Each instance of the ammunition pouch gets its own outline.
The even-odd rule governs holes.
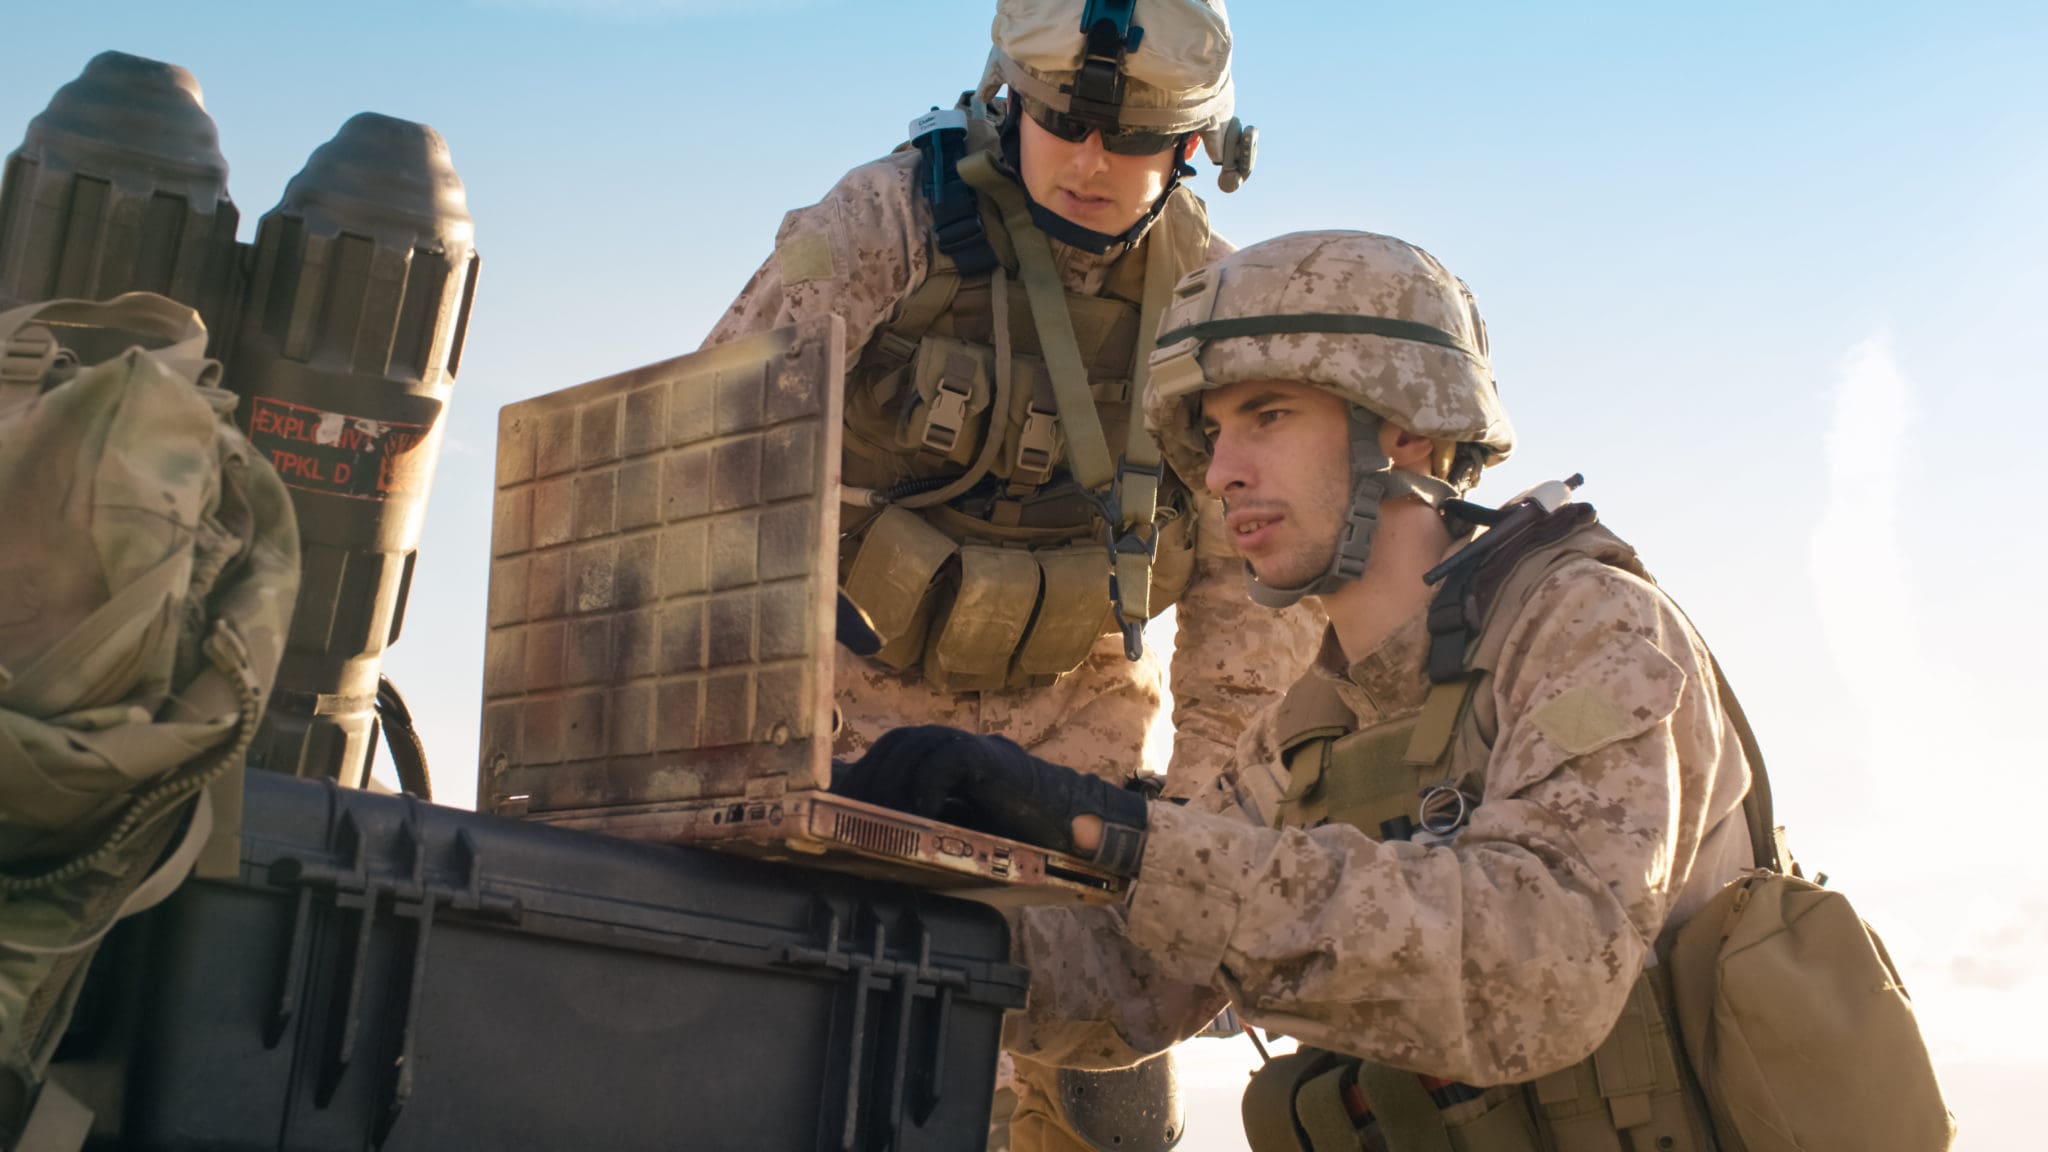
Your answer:
[[[991,691],[1047,685],[1080,665],[1112,624],[1105,549],[1098,539],[1057,535],[1034,547],[1030,539],[1048,534],[1012,529],[1008,539],[958,541],[933,523],[938,518],[891,506],[872,519],[859,534],[842,585],[846,595],[866,611],[885,645],[873,658],[900,671],[921,665],[931,684],[946,692]],[[1156,603],[1171,603],[1184,588],[1193,566],[1192,517],[1179,516],[1162,526],[1160,555],[1168,561],[1154,568]],[[968,520],[953,516],[948,525]]]
[[[905,453],[926,453],[934,460],[964,467],[975,461],[984,435],[990,434],[986,415],[992,402],[993,353],[987,348],[944,337],[929,336],[920,342],[907,370],[911,387],[901,406],[894,445]]]
[[[1241,1101],[1245,1128],[1252,1151],[1363,1152],[1521,1152],[1550,1148],[1540,1141],[1527,1096],[1520,1086],[1502,1086],[1481,1091],[1456,1084],[1430,1088],[1414,1075],[1315,1048],[1305,1047],[1270,1061],[1256,1072]],[[1418,1136],[1407,1129],[1418,1123],[1424,1128]],[[1380,1101],[1376,1109],[1367,1105],[1368,1098]]]
[[[1042,601],[1027,638],[1017,652],[1016,672],[1021,682],[1031,685],[1046,684],[1079,665],[1105,630],[1111,610],[1100,545],[1086,542],[1065,547],[1034,552],[1043,581]]]
[[[1039,566],[1028,551],[971,543],[958,549],[958,576],[950,589],[953,603],[943,606],[944,624],[930,635],[924,657],[927,678],[943,691],[996,691],[1007,683],[1010,658],[1020,645],[1039,599],[1042,584]]]
[[[853,559],[842,577],[842,591],[866,613],[884,647],[872,658],[892,668],[908,669],[921,659],[931,618],[937,578],[957,547],[955,540],[912,511],[890,506],[872,520],[861,534]]]

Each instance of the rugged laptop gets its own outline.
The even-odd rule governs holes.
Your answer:
[[[483,805],[498,812],[635,839],[701,845],[915,883],[995,902],[1115,897],[1124,882],[1089,861],[828,794],[835,650],[843,334],[839,320],[793,326],[506,406],[500,418],[481,748]]]

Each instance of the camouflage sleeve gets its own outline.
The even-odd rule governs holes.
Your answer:
[[[928,269],[929,210],[912,187],[918,153],[910,151],[892,155],[849,171],[819,203],[787,213],[777,232],[775,249],[705,338],[704,347],[828,313],[838,313],[845,322],[848,362],[852,363]]]
[[[1306,669],[1327,624],[1320,610],[1305,603],[1279,612],[1255,604],[1248,596],[1242,562],[1229,548],[1220,503],[1204,497],[1198,502],[1196,536],[1197,558],[1194,576],[1176,609],[1176,644],[1169,675],[1173,699],[1173,749],[1168,771],[1168,798],[1188,800],[1215,811],[1212,801],[1229,790],[1227,783],[1238,743],[1255,717],[1271,706]]]
[[[1562,566],[1543,582],[1511,631],[1492,689],[1501,721],[1474,820],[1456,839],[1438,844],[1377,842],[1344,825],[1278,831],[1158,802],[1128,917],[1128,939],[1151,953],[1165,978],[1225,984],[1245,1018],[1323,1047],[1481,1085],[1524,1081],[1584,1059],[1609,1031],[1675,896],[1691,878],[1703,835],[1736,819],[1748,772],[1724,725],[1704,650],[1668,600],[1636,578],[1587,560]]]
[[[1228,1003],[1223,987],[1179,980],[1165,973],[1158,961],[1124,936],[1122,907],[1037,906],[1021,909],[1013,919],[1013,939],[1017,962],[1027,967],[1031,976],[1026,1007],[1005,1016],[1003,1048],[1060,1067],[1105,1068],[1129,1066],[1197,1033]]]

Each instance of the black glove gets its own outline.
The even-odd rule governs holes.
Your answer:
[[[832,791],[848,797],[1067,853],[1075,852],[1071,826],[1075,817],[1091,813],[1103,821],[1102,839],[1092,858],[1106,869],[1128,876],[1136,874],[1148,821],[1145,799],[1092,776],[1034,757],[1006,738],[978,735],[937,725],[895,729],[883,735],[858,762],[834,765]]]

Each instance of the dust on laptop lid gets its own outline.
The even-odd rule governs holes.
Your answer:
[[[834,638],[839,626],[837,571],[843,327],[834,317],[757,336],[508,406],[501,413],[482,741],[483,795],[494,811],[634,839],[698,845],[945,889],[993,902],[1114,898],[1125,880],[1082,859],[829,794]]]
[[[688,801],[826,788],[830,772],[843,326],[828,316],[509,405],[500,414],[481,742],[482,797],[493,810],[522,815],[638,809]]]

